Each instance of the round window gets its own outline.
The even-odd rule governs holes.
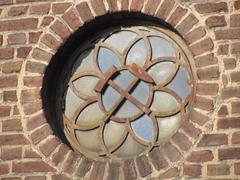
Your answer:
[[[62,88],[61,97],[64,133],[74,149],[93,159],[109,158],[112,159],[127,158],[137,156],[150,150],[155,146],[160,146],[171,138],[171,137],[180,128],[181,122],[187,119],[193,98],[194,85],[192,71],[189,62],[190,57],[183,48],[184,42],[174,33],[162,28],[151,26],[131,26],[108,29],[81,46],[72,57],[66,72],[64,76],[65,82]]]

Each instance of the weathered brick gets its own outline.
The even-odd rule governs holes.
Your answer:
[[[40,90],[41,89],[36,88],[35,89],[23,90],[21,94],[21,101],[22,103],[33,102],[38,100],[41,99]]]
[[[237,102],[231,102],[232,109],[231,110],[232,113],[239,113],[240,111],[240,101],[235,101]]]
[[[170,143],[166,143],[163,147],[164,153],[166,154],[170,161],[174,162],[178,161],[181,157],[181,155],[179,151],[178,151],[176,147],[175,147],[171,144]]]
[[[184,36],[186,34],[192,29],[194,25],[198,23],[198,19],[192,14],[190,14],[182,21],[181,22],[176,28],[181,34],[182,35]]]
[[[49,136],[50,135],[52,134],[52,131],[49,125],[47,124],[45,125],[31,133],[31,135],[30,136],[34,144],[37,144],[38,143]]]
[[[106,179],[109,180],[119,180],[120,171],[119,173],[120,168],[120,164],[116,163],[110,163],[109,166],[108,171],[108,175]]]
[[[3,35],[0,35],[0,45],[4,44],[3,43]]]
[[[30,5],[29,13],[32,14],[37,15],[41,15],[48,14],[50,10],[50,3],[43,3],[41,4],[35,4],[31,6]]]
[[[211,165],[207,165],[207,175],[210,176],[214,176],[229,175],[230,173],[230,166],[226,164],[209,164]]]
[[[164,156],[160,151],[158,148],[154,148],[150,153],[149,151],[149,157],[152,163],[155,168],[156,169],[158,170],[163,169],[168,166],[168,164],[165,158],[164,157]]]
[[[173,12],[167,20],[167,22],[171,24],[171,25],[175,27],[180,21],[187,12],[187,9],[181,8],[183,7],[178,6]],[[150,2],[152,1],[147,1]]]
[[[187,161],[192,162],[197,162],[195,163],[201,162],[205,162],[212,161],[214,157],[212,151],[208,150],[200,150],[198,151],[194,151],[187,157]]]
[[[225,40],[236,39],[240,39],[240,29],[223,29],[225,30],[219,29],[221,30],[216,30],[215,33],[215,38],[218,40]]]
[[[200,141],[199,140],[198,147],[216,146],[218,146],[228,144],[228,138],[226,134],[204,134]]]
[[[145,13],[150,15],[154,15],[160,2],[162,1],[160,0],[153,0],[151,1],[147,1],[146,6],[145,4],[144,11]]]
[[[206,3],[198,4],[194,6],[197,11],[198,12],[202,14],[208,13],[221,12],[227,12],[228,10],[228,8],[227,3],[223,2],[216,2],[211,3]]]
[[[57,165],[64,160],[64,159],[68,152],[68,147],[66,145],[62,144],[61,144],[59,148],[52,156],[52,160],[55,165]]]
[[[196,88],[197,90],[197,94],[202,95],[217,95],[219,89],[219,85],[216,83],[198,83]]]
[[[93,8],[93,9],[98,16],[103,15],[107,12],[106,11],[105,6],[103,2],[98,0],[91,0],[91,4]]]
[[[26,148],[28,149],[25,149],[24,154],[24,158],[39,159],[41,159],[40,155],[36,154],[38,153],[34,151],[30,148]]]
[[[225,19],[225,16],[212,16],[208,18],[207,18],[205,22],[206,24],[209,28],[222,27],[227,25],[227,23]]]
[[[233,82],[240,82],[240,72],[233,72],[230,74],[231,80]]]
[[[164,0],[161,5],[157,13],[156,12],[156,16],[162,19],[163,20],[164,20],[168,17],[174,6],[175,2],[174,0]]]
[[[39,148],[42,153],[46,156],[49,156],[57,147],[60,143],[59,139],[58,138],[54,136],[55,137],[53,137],[40,145]]]
[[[17,48],[17,57],[20,58],[26,58],[29,54],[32,48],[30,47],[21,47]]]
[[[9,45],[24,44],[26,43],[26,35],[23,33],[17,33],[13,34],[10,34],[8,35],[8,39],[7,40]]]
[[[236,128],[240,128],[240,119],[237,117],[232,117],[228,118],[223,118],[219,119],[217,125],[219,129],[223,129]]]
[[[240,163],[235,163],[234,166],[234,173],[238,175],[240,175]]]
[[[122,0],[121,3],[121,10],[128,11],[129,7],[128,9],[129,5],[129,0]]]
[[[1,76],[0,77],[0,88],[1,88],[5,87],[3,88],[12,87],[16,87],[18,82],[17,83],[18,79],[17,75],[3,75]]]
[[[11,107],[9,106],[0,106],[0,117],[5,117],[10,116]]]
[[[233,43],[231,46],[231,53],[234,54],[240,54],[240,43]]]
[[[202,68],[197,70],[197,75],[200,80],[215,80],[219,79],[220,75],[219,67],[217,66],[213,67],[205,68]]]
[[[0,167],[0,175],[8,174],[10,172],[10,168],[9,168],[8,164],[2,164],[1,162]]]
[[[132,159],[128,159],[130,160],[125,160],[123,164],[123,172],[125,179],[135,179],[137,178],[137,174],[134,162]]]
[[[25,70],[28,72],[35,73],[44,74],[46,67],[46,65],[42,63],[32,61],[28,61],[26,64],[26,66]]]
[[[30,161],[28,162],[15,162],[14,161],[13,166],[12,168],[13,172],[18,173],[28,173],[45,172],[53,172],[55,171],[53,167],[49,166],[49,165],[42,161]]]
[[[81,159],[81,160],[80,164],[77,170],[77,172],[76,172],[79,177],[84,177],[89,170],[90,170],[93,163],[94,162],[90,161],[84,157]]]
[[[41,30],[40,32],[30,32],[29,35],[29,43],[37,43],[39,40],[41,34],[42,34]]]
[[[78,15],[76,14],[75,9],[71,8],[73,9],[71,9],[65,13],[64,12],[63,18],[69,26],[71,29],[75,31],[76,30],[80,27],[82,26],[82,22],[80,20]],[[100,2],[99,0],[98,2]]]
[[[214,105],[213,100],[203,97],[199,96],[196,96],[195,99],[194,103],[194,107],[204,110],[208,111],[212,111],[214,107]],[[196,110],[195,113],[197,112]],[[192,118],[191,119],[192,121]]]
[[[0,21],[0,31],[11,31],[28,30],[32,30],[37,28],[38,23],[38,19],[36,18],[21,18],[23,19],[13,20],[6,20]]]
[[[8,5],[13,4],[13,0],[1,0],[0,3],[0,5]]]
[[[0,135],[0,142],[1,146],[8,145],[8,146],[11,145],[24,145],[29,144],[29,142],[25,137],[23,134],[11,134],[7,135]]]
[[[189,165],[191,164],[184,164],[183,170],[183,174],[187,176],[194,177],[202,176],[201,175],[201,167],[202,169],[201,165],[193,164]]]
[[[185,151],[189,150],[191,146],[192,146],[191,141],[190,142],[186,135],[185,135],[182,133],[178,132],[173,136],[172,140],[173,138],[173,140],[181,150]]]
[[[4,146],[1,150],[1,160],[5,161],[8,160],[21,159],[22,157],[22,147],[5,147],[4,149]]]
[[[41,24],[42,27],[45,27],[51,24],[51,23],[54,19],[54,17],[50,16],[45,16],[42,21]]]
[[[227,116],[229,114],[228,109],[226,105],[221,105],[220,109],[218,111],[218,116]]]
[[[227,44],[221,44],[223,45],[219,45],[217,52],[217,55],[227,55],[229,51],[229,45]]]
[[[20,72],[22,65],[23,62],[21,61],[17,61],[15,62],[7,62],[3,64],[2,68],[2,72],[7,73],[15,73]]]
[[[226,148],[222,149],[219,149],[218,152],[219,160],[225,160],[236,159],[240,159],[240,148]]]
[[[200,56],[195,59],[195,63],[196,67],[203,67],[211,65],[217,64],[218,60],[217,59],[212,52],[211,54],[203,55],[205,56]]]
[[[4,48],[0,48],[0,60],[5,59],[12,59],[14,54],[14,49],[10,47],[6,47]]]
[[[197,138],[199,135],[201,131],[199,130],[201,129],[196,128],[192,123],[188,121],[184,121],[184,122],[181,127],[182,127],[182,128],[187,134],[193,138]]]
[[[22,124],[20,119],[12,119],[4,121],[2,123],[2,130],[3,132],[12,131],[21,131],[22,129]]]
[[[236,97],[240,97],[240,87],[238,86],[234,87],[227,87],[222,90],[222,98],[224,99],[228,99]]]
[[[237,10],[240,9],[240,1],[238,0],[236,0],[234,3],[235,10],[236,8]]]
[[[211,51],[214,47],[214,46],[213,42],[211,38],[206,38],[208,39],[205,39],[197,43],[190,46],[190,48],[195,56],[197,56],[209,51]]]
[[[53,180],[70,180],[72,179],[63,174],[54,174],[56,175],[52,175],[51,178]]]
[[[17,94],[16,90],[12,90],[8,91],[4,91],[3,94],[3,99],[5,102],[9,102],[7,101],[12,102],[16,102],[17,100]]]
[[[175,178],[179,176],[179,171],[177,167],[172,167],[174,168],[171,168],[165,172],[161,174],[160,174],[158,178],[160,179],[164,179]]]
[[[76,6],[76,7],[82,20],[84,21],[82,22],[87,22],[93,19],[94,17],[87,3],[88,2],[83,2],[79,4]]]
[[[224,58],[223,60],[225,69],[227,70],[236,68],[236,60],[233,58]]]
[[[206,32],[204,28],[203,27],[199,27],[191,31],[185,35],[185,40],[189,43],[187,44],[191,44],[197,41],[202,38],[206,35]]]
[[[59,36],[64,40],[68,37],[69,37],[71,33],[69,29],[64,24],[58,20],[57,21],[56,20],[52,26],[51,24],[51,29]]]
[[[231,143],[234,144],[240,144],[240,132],[235,132],[232,134]]]
[[[43,81],[43,76],[25,76],[23,80],[24,84],[24,86],[31,87],[40,87],[42,85]]]
[[[8,16],[18,16],[25,15],[28,9],[28,6],[18,6],[16,7],[9,8],[11,9],[8,11]]]
[[[240,14],[233,14],[235,15],[231,15],[230,20],[230,26],[233,27],[240,27]]]
[[[105,169],[105,167],[106,163],[102,162],[96,162],[95,164],[94,162],[93,169],[91,172],[90,176],[90,180],[102,180],[104,175]]]
[[[43,112],[41,112],[41,113],[31,117],[28,119],[26,124],[27,128],[29,131],[34,129],[42,125],[47,121],[45,116]]]
[[[40,176],[42,175],[38,176],[25,176],[24,180],[45,180],[48,178],[45,176]]]
[[[43,105],[42,106],[42,101],[40,100],[38,101],[32,102],[23,104],[23,111],[25,115],[30,115],[35,113],[41,110]]]
[[[62,2],[64,3],[56,3],[52,4],[52,10],[53,14],[61,14],[65,13],[67,9],[71,6],[71,3],[65,2],[66,3]]]
[[[107,0],[105,1],[108,3],[109,11],[112,12],[116,12],[118,9],[117,5],[117,1]],[[139,6],[141,7],[142,1],[143,0],[140,0],[139,3],[139,5],[137,5],[136,2],[132,2],[132,4],[136,4],[137,7],[136,8]]]
[[[52,57],[52,54],[49,53],[41,49],[37,48],[36,47],[33,51],[32,56],[34,59],[42,61],[46,61],[49,62]]]
[[[144,155],[142,156],[140,156],[136,158],[136,162],[140,175],[142,178],[147,176],[148,175],[152,173],[152,170],[150,165],[149,162],[148,158]]]

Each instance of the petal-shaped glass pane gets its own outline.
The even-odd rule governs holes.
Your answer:
[[[181,122],[181,118],[180,114],[176,114],[176,115],[164,118],[157,118],[157,120],[159,128],[159,134],[158,139],[161,141],[159,142],[163,142],[169,139],[176,132],[180,126]]]
[[[121,66],[120,61],[117,56],[114,52],[106,48],[102,47],[101,47],[98,54],[98,63],[100,70],[104,73],[113,66],[118,67],[120,67]]]
[[[162,38],[153,36],[154,37],[149,37],[149,39],[152,49],[152,58],[153,60],[157,58],[166,56],[175,57],[176,55],[175,56],[175,51],[173,47],[170,43],[170,42]]]
[[[79,56],[76,61],[73,67],[72,72],[74,74],[82,72],[92,71],[96,71],[96,67],[93,60],[93,49],[88,49],[84,51],[79,55]]]
[[[91,96],[96,96],[97,94],[95,90],[94,89],[99,80],[100,79],[94,76],[84,76],[79,78],[74,81],[73,82],[74,87],[81,93],[84,95],[90,96],[93,97]]]
[[[154,93],[153,102],[150,109],[154,112],[159,113],[165,113],[169,112],[176,111],[179,107],[180,106],[176,99],[171,94],[164,92],[161,91],[157,91]]]
[[[81,104],[82,105],[84,102],[84,100],[83,100],[74,94],[72,90],[69,88],[68,88],[65,94],[65,115],[68,119],[72,119],[74,118],[74,114]]]
[[[123,71],[121,71],[119,75],[114,78],[114,82],[120,86],[121,88],[126,89],[127,89],[129,85],[130,85],[134,78],[134,77],[129,71],[125,70]]]
[[[104,107],[107,111],[111,109],[120,97],[120,94],[114,89],[110,86],[108,86],[104,92],[102,96],[102,100],[103,104]]]
[[[140,111],[135,105],[130,102],[131,101],[126,100],[122,105],[118,111],[117,112],[115,116],[119,118],[126,118],[131,117],[138,114]]]
[[[101,150],[101,148],[99,138],[99,128],[98,128],[91,130],[87,131],[83,131],[77,130],[76,129],[75,134],[77,138],[77,139],[81,145],[83,147],[87,149],[88,150],[95,152],[100,152]]]
[[[156,84],[159,84],[164,82],[173,72],[175,65],[175,63],[171,62],[161,62],[159,63],[158,63],[152,66],[148,71],[149,75],[152,77]]]
[[[141,81],[134,90],[134,91],[130,94],[143,104],[145,105],[147,103],[149,96],[149,88],[148,84],[142,81]]]
[[[123,53],[124,51],[127,47],[137,36],[137,34],[133,32],[127,31],[122,31],[115,33],[106,39],[105,42],[111,45],[115,48],[120,52]]]
[[[77,124],[82,125],[90,126],[100,122],[104,117],[105,115],[100,108],[97,102],[95,103],[93,103],[84,108],[79,115],[77,119]]]
[[[147,49],[146,47],[143,39],[142,39],[137,42],[137,43],[133,45],[128,54],[126,60],[126,64],[129,65],[135,63],[139,65],[141,67],[143,67],[146,61],[147,57]]]
[[[132,122],[131,121],[131,126],[133,130],[134,133],[140,138],[148,142],[151,142],[153,138],[153,124],[151,118],[147,115],[145,115],[136,120]]]
[[[113,121],[109,121],[106,125],[104,131],[104,137],[105,145],[109,148],[115,147],[121,144],[123,139],[124,139],[125,131],[125,124],[123,123],[118,123]]]
[[[171,89],[175,92],[184,100],[186,99],[189,93],[188,76],[188,75],[185,69],[181,66],[178,71],[176,75],[173,80],[172,80],[170,84],[167,85],[167,87]]]
[[[114,154],[120,157],[128,157],[132,156],[137,155],[143,152],[147,147],[142,145],[137,142],[136,142],[129,134],[127,138],[124,142],[122,146],[113,153]]]

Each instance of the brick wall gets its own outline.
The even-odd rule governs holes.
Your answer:
[[[206,1],[192,0],[188,1],[172,0],[103,0],[57,0],[51,1],[37,0],[0,0],[0,178],[5,179],[39,180],[52,179],[68,179],[83,177],[87,179],[133,179],[144,177],[152,177],[161,179],[175,177],[184,178],[193,177],[199,179],[240,179],[240,61],[240,0],[210,0]],[[42,105],[41,90],[44,74],[52,57],[73,32],[98,16],[119,11],[132,11],[150,15],[165,21],[177,30],[189,46],[194,56],[194,63],[197,75],[196,79],[197,83],[196,97],[189,121],[184,122],[180,129],[173,137],[170,142],[146,155],[124,161],[120,163],[98,162],[88,159],[81,155],[74,152],[56,136],[44,114]]]

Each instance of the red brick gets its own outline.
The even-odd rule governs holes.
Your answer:
[[[25,15],[28,9],[28,6],[18,6],[16,7],[9,8],[11,9],[8,11],[8,16],[16,16]]]
[[[151,1],[147,1],[147,2],[144,9],[144,13],[151,15],[154,15],[157,9],[159,4],[161,1],[162,0],[153,0]]]
[[[28,130],[32,130],[40,126],[45,123],[47,122],[45,121],[47,121],[45,116],[43,112],[41,112],[41,113],[32,117],[27,120],[27,125],[26,125]]]
[[[214,107],[213,100],[203,97],[199,96],[196,96],[195,99],[194,103],[194,107],[204,110],[208,111],[212,111]]]
[[[20,72],[22,65],[23,62],[22,61],[18,61],[16,62],[7,62],[3,64],[2,68],[2,72],[7,73],[15,73]]]
[[[155,148],[150,152],[149,153],[149,157],[152,163],[155,168],[156,169],[158,170],[163,169],[168,166],[168,164],[165,158],[164,157],[164,156],[157,147]]]
[[[66,3],[68,2],[64,3],[56,3],[52,4],[52,10],[53,14],[61,14],[65,13],[67,9],[71,6],[71,3]]]
[[[231,82],[240,82],[240,72],[232,72],[231,74],[230,72]]]
[[[80,20],[78,15],[76,14],[75,9],[73,9],[73,8],[68,11],[69,12],[64,13],[63,18],[69,26],[71,29],[75,31],[76,30],[80,27],[82,26],[82,24]],[[98,2],[100,2],[99,0]]]
[[[218,120],[218,124],[217,124],[219,129],[223,129],[236,128],[240,128],[240,118],[238,117],[231,117],[229,118],[222,118]]]
[[[187,34],[186,33],[185,40],[190,44],[191,44],[197,41],[202,38],[206,35],[206,32],[204,28],[203,27],[199,27],[191,31]]]
[[[109,180],[119,180],[119,176],[120,164],[116,163],[110,163],[109,166],[108,171],[108,175],[106,179]]]
[[[202,68],[197,70],[197,75],[200,80],[215,80],[219,79],[220,75],[219,68],[218,66],[214,66],[216,67]]]
[[[77,164],[80,159],[81,155],[73,152],[74,151],[71,151],[64,162],[63,166],[62,168],[64,172],[71,174],[73,174],[75,170],[75,168]]]
[[[51,24],[51,23],[54,19],[54,17],[50,16],[45,16],[42,21],[41,24],[41,26],[45,27]]]
[[[219,45],[217,53],[217,55],[227,55],[229,51],[229,45],[227,44],[221,44],[223,45]]]
[[[158,178],[160,179],[164,179],[175,178],[179,176],[179,171],[177,167],[173,167],[175,168],[171,168],[165,172],[161,174],[160,174]]]
[[[83,2],[79,4],[76,6],[76,7],[82,20],[84,21],[82,22],[87,22],[93,19],[94,17],[87,3],[88,2]]]
[[[227,70],[236,68],[236,60],[233,58],[224,58],[223,60],[225,69]]]
[[[228,136],[225,134],[204,134],[198,144],[198,147],[216,146],[224,145],[228,144]]]
[[[106,163],[104,162],[95,162],[93,166],[93,168],[90,175],[90,180],[101,180],[103,179]]]
[[[42,161],[30,161],[28,162],[15,162],[14,161],[13,166],[12,168],[13,172],[18,173],[29,173],[46,172],[53,172],[55,171],[54,168],[53,168],[44,162]]]
[[[6,146],[13,145],[24,145],[29,144],[29,142],[25,137],[23,134],[13,134],[9,135],[0,135],[0,142],[1,146],[8,145]]]
[[[181,150],[185,151],[189,150],[192,145],[192,144],[187,137],[188,136],[186,136],[182,133],[178,132],[173,136],[172,140],[173,138],[173,140]]]
[[[133,160],[129,159],[130,160],[125,160],[122,167],[123,167],[123,172],[125,179],[135,179],[137,178],[137,174],[134,162]]]
[[[63,174],[55,174],[57,175],[52,175],[51,178],[53,180],[70,180],[72,179]]]
[[[222,90],[222,98],[224,99],[228,99],[236,97],[238,97],[239,99],[240,95],[240,87],[238,86],[234,87],[227,87]]]
[[[200,124],[198,125],[203,126],[208,120],[209,122],[209,117],[194,109],[193,108],[190,114],[190,120],[195,123]]]
[[[42,3],[44,4],[39,4],[33,5],[30,7],[29,12],[31,14],[37,15],[41,15],[48,14],[50,10],[50,3]]]
[[[231,53],[234,54],[240,54],[240,43],[233,43],[231,46]]]
[[[0,164],[0,175],[8,174],[10,172],[10,168],[9,168],[8,164]]]
[[[19,115],[20,113],[19,114],[19,110],[16,104],[13,108],[13,115]]]
[[[93,8],[93,9],[98,16],[103,15],[106,13],[105,5],[104,5],[103,1],[95,0],[91,0],[91,4]]]
[[[43,76],[25,76],[23,80],[24,84],[24,86],[31,87],[40,87],[42,84],[43,80]]]
[[[229,114],[228,109],[226,105],[221,105],[220,109],[218,111],[218,116],[227,116]]]
[[[165,154],[166,154],[170,161],[174,162],[178,161],[181,157],[181,155],[179,151],[178,151],[176,147],[175,147],[171,144],[170,143],[166,143],[163,147],[162,149],[163,149]]]
[[[26,71],[28,72],[35,73],[44,74],[45,70],[46,70],[46,66],[45,64],[31,61],[28,61],[26,64]]]
[[[52,54],[49,53],[41,49],[37,48],[36,47],[33,51],[32,56],[34,59],[42,61],[49,62],[52,57]]]
[[[41,157],[34,151],[30,148],[27,148],[26,150],[25,148],[24,157],[25,158],[37,159],[41,159]]]
[[[52,160],[55,165],[57,165],[64,160],[65,157],[68,151],[68,147],[66,145],[62,144],[61,144],[57,151],[52,155]]]
[[[233,27],[240,27],[240,14],[234,14],[236,15],[231,15],[230,20],[230,26]]]
[[[1,0],[0,3],[0,5],[8,5],[13,4],[13,0]]]
[[[184,164],[183,170],[183,174],[187,176],[193,177],[197,177],[201,176],[201,167],[202,169],[201,165],[196,165]]]
[[[35,113],[41,110],[42,108],[42,102],[40,99],[39,101],[28,103],[23,104],[23,111],[25,115],[30,115]]]
[[[27,176],[23,179],[26,180],[45,180],[48,178],[45,176]]]
[[[167,22],[171,24],[171,25],[175,27],[180,21],[187,12],[187,9],[181,8],[183,7],[178,6],[173,12],[167,20]],[[149,2],[151,2],[150,0]]]
[[[37,28],[38,23],[38,19],[36,18],[21,18],[23,19],[13,20],[6,20],[0,21],[0,31],[11,31],[28,30],[32,30]]]
[[[22,103],[33,102],[38,100],[41,99],[40,90],[41,89],[36,88],[35,89],[23,90],[21,94],[21,101]]]
[[[186,34],[192,29],[194,25],[198,23],[198,20],[193,14],[189,14],[176,28],[181,34],[182,35],[184,36]]]
[[[49,125],[47,124],[45,125],[40,128],[36,130],[32,133],[31,134],[30,136],[34,144],[37,144],[38,143],[49,136],[50,135],[52,134],[52,131]]]
[[[71,33],[69,29],[61,22],[57,20],[58,21],[55,21],[53,25],[51,27],[52,30],[59,36],[64,40],[69,37]]]
[[[240,132],[234,132],[232,135],[232,136],[231,140],[232,144],[240,144]]]
[[[209,164],[211,165],[207,165],[207,175],[210,176],[214,176],[229,175],[230,173],[230,169],[229,165],[225,164]]]
[[[128,9],[129,5],[129,0],[122,0],[121,3],[121,10],[128,11],[129,7]]]
[[[117,5],[117,1],[107,0],[108,5],[109,7],[109,11],[112,12],[116,12],[118,9]],[[139,5],[141,8],[142,1],[143,0],[139,0],[139,4],[141,5]],[[136,6],[138,6],[137,3]]]
[[[3,59],[12,59],[14,54],[14,49],[10,47],[5,47],[7,48],[0,48],[0,57],[1,61]]]
[[[2,45],[3,41],[3,35],[0,35],[0,45]]]
[[[240,174],[240,163],[235,163],[234,166],[234,173],[238,175]]]
[[[90,172],[91,167],[93,163],[94,162],[90,161],[84,157],[83,157],[77,170],[77,175],[80,177],[84,177],[89,170]]]
[[[2,130],[3,132],[12,131],[21,131],[22,129],[22,124],[20,119],[10,119],[12,120],[7,120],[2,122]]]
[[[60,143],[59,139],[58,138],[54,136],[55,137],[53,137],[40,145],[39,148],[42,153],[46,156],[49,156],[57,147]]]
[[[174,6],[175,2],[174,0],[164,0],[161,5],[157,13],[156,12],[156,16],[163,20],[164,20],[168,17]]]
[[[209,51],[211,51],[214,47],[214,45],[212,39],[208,38],[209,39],[205,39],[197,43],[190,46],[190,48],[195,56],[197,56]]]
[[[218,61],[216,57],[215,58],[213,53],[209,54],[203,56],[200,56],[196,58],[195,59],[195,63],[196,67],[203,67],[216,64],[218,63]]]
[[[4,146],[1,150],[1,160],[5,161],[8,160],[21,159],[22,157],[22,147],[5,147],[4,149]]]
[[[147,176],[148,175],[152,173],[152,170],[150,165],[149,162],[148,158],[144,155],[142,156],[140,156],[136,158],[136,162],[138,169],[139,172],[141,177],[142,177],[142,178]]]
[[[227,3],[223,2],[217,2],[215,3],[207,3],[199,4],[195,5],[195,9],[198,10],[196,11],[202,14],[208,13],[221,12],[227,12],[228,10],[228,8]]]
[[[188,135],[195,139],[196,138],[198,137],[201,131],[197,128],[191,123],[188,121],[184,121],[184,122],[181,127]]]
[[[240,29],[226,29],[224,30],[216,30],[215,32],[215,36],[217,40],[225,40],[236,39],[240,39]]]
[[[8,39],[7,40],[9,45],[24,44],[26,43],[26,35],[23,33],[18,33],[14,34],[10,34],[8,35]]]
[[[240,1],[238,0],[236,0],[234,3],[235,10],[236,8],[237,10],[240,9]]]
[[[0,117],[5,117],[10,116],[11,108],[10,106],[0,106]]]
[[[39,41],[40,35],[43,33],[41,32],[30,32],[29,35],[29,43],[36,43]]]
[[[29,54],[32,48],[30,47],[19,47],[21,48],[17,48],[17,57],[20,58],[26,58]]]
[[[222,149],[219,149],[218,152],[219,160],[225,160],[236,159],[240,159],[240,148],[226,148]]]
[[[197,90],[197,94],[200,95],[217,95],[219,89],[219,85],[216,83],[198,83],[196,88]]]
[[[5,75],[3,76],[4,75],[0,76],[0,88],[1,88],[5,87],[3,88],[12,87],[16,87],[18,82],[18,78],[17,75]]]
[[[15,90],[11,90],[9,91],[4,91],[3,94],[3,100],[6,102],[16,102],[17,100],[17,95]]]
[[[225,16],[212,16],[208,18],[207,17],[205,24],[206,22],[206,24],[209,28],[222,27],[227,25],[227,23],[225,19]]]
[[[200,150],[198,151],[194,151],[187,157],[187,161],[192,162],[197,162],[195,163],[204,162],[212,161],[214,157],[212,151],[208,150]]]
[[[238,102],[231,102],[232,110],[231,108],[232,111],[230,112],[235,113],[240,113],[240,101],[236,101]]]

